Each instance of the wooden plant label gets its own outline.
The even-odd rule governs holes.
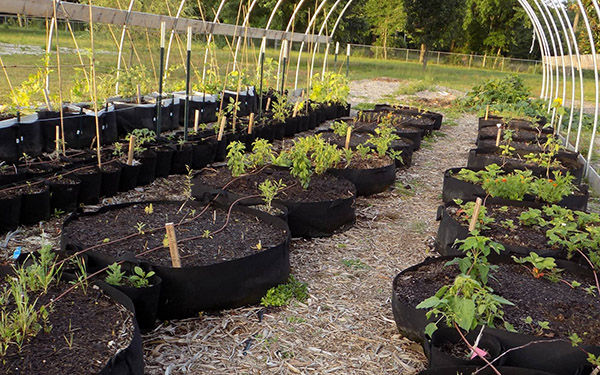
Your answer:
[[[166,223],[165,226],[168,241],[169,245],[170,254],[173,268],[181,268],[181,263],[177,243],[175,231],[173,223]]]
[[[252,134],[254,122],[255,114],[252,112],[251,114],[250,112],[249,119],[248,134]]]
[[[266,109],[264,110],[269,111],[270,106],[271,102],[271,97],[268,97],[267,100],[266,105]]]
[[[56,152],[59,153],[60,151],[60,130],[59,126],[56,126],[55,135],[55,142]]]
[[[140,84],[137,84],[137,104],[141,104],[141,93]]]
[[[349,149],[351,137],[352,129],[352,127],[348,126],[347,131],[345,143],[345,149]]]
[[[500,144],[501,137],[502,133],[502,124],[498,123],[497,126],[497,133],[496,142],[496,146],[497,148]]]
[[[293,116],[293,118],[297,117],[298,109],[299,111],[299,106],[300,102],[296,102],[294,106],[292,118]]]
[[[486,108],[485,116],[485,120],[488,120],[489,114],[489,105],[487,105]]]
[[[129,147],[128,151],[127,164],[131,166],[133,163],[134,152],[135,142],[135,137],[134,135],[130,135]]]
[[[195,110],[194,125],[194,132],[196,133],[198,132],[198,128],[200,112],[199,110]]]
[[[219,141],[221,141],[223,137],[225,125],[226,125],[226,120],[227,120],[225,116],[223,116],[220,124],[219,131],[217,139]]]
[[[482,199],[478,197],[476,200],[474,208],[473,215],[470,222],[469,228],[469,232],[475,230],[482,203]]]

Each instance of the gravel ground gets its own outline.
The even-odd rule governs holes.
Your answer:
[[[424,356],[419,345],[399,335],[393,320],[390,300],[392,279],[397,273],[429,256],[437,228],[435,213],[440,202],[443,172],[447,168],[465,165],[468,152],[476,135],[476,116],[468,115],[460,118],[451,125],[447,121],[440,131],[423,143],[423,148],[413,156],[413,165],[409,170],[398,171],[398,181],[395,187],[384,193],[357,200],[357,223],[351,228],[328,239],[292,240],[291,253],[292,274],[299,280],[308,283],[310,298],[304,303],[293,302],[290,306],[281,309],[243,308],[202,315],[193,319],[165,322],[144,337],[145,360],[147,374],[323,374],[414,374],[424,367]],[[62,218],[55,218],[39,226],[25,227],[0,243],[1,252],[7,259],[19,245],[25,251],[37,250],[43,241],[57,245]],[[151,185],[104,201],[102,205],[146,199],[183,199],[182,190],[187,178],[183,176],[172,176],[167,179],[159,179]],[[362,86],[353,81],[351,93],[368,92],[383,81],[377,80]]]

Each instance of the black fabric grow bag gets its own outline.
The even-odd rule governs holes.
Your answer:
[[[534,131],[539,131],[543,134],[552,134],[554,130],[550,127],[544,127],[546,121],[537,121],[535,124],[530,121],[521,119],[513,119],[509,121],[508,127],[512,129],[520,129]],[[478,118],[478,129],[480,130],[487,127],[496,127],[498,123],[506,125],[505,120],[501,117],[489,115],[487,120],[483,117]]]
[[[119,192],[125,192],[133,189],[137,186],[137,182],[141,167],[141,164],[131,165],[123,164],[122,166],[120,179],[119,184]]]
[[[25,116],[20,118],[20,122],[15,118],[0,121],[0,161],[16,162],[24,153],[31,157],[39,156],[43,151],[43,140],[39,120],[37,114]]]
[[[10,191],[12,192],[3,193],[3,195],[0,199],[0,212],[3,212],[0,216],[0,233],[4,233],[10,231],[15,230],[18,226],[20,222],[21,202],[21,193],[16,191]]]
[[[525,345],[533,341],[549,341],[528,346],[511,352],[504,356],[504,366],[534,370],[534,372],[524,372],[524,374],[535,373],[546,371],[558,375],[569,375],[590,374],[591,366],[587,361],[587,355],[579,348],[572,346],[569,340],[555,342],[549,338],[510,332],[501,329],[486,327],[484,332],[498,339],[504,352],[509,349]],[[395,321],[400,332],[410,339],[422,343],[426,342],[424,331],[425,327],[429,322],[426,317],[426,309],[418,309],[400,300],[395,290],[396,280],[404,277],[408,277],[408,273],[428,264],[439,262],[444,263],[454,258],[454,256],[437,258],[428,258],[424,262],[408,268],[401,272],[395,277],[392,288],[392,307]],[[561,260],[557,260],[558,267],[580,275],[593,279],[591,272],[588,268],[580,266],[572,262]],[[511,257],[492,255],[488,258],[492,264],[508,263],[515,264]],[[596,354],[600,353],[600,346],[582,346],[586,351]],[[479,332],[479,326],[473,332]]]
[[[101,186],[100,195],[104,197],[110,197],[115,195],[118,193],[121,176],[121,171],[122,167],[119,162],[112,162],[112,163],[103,165],[101,176]]]
[[[98,204],[101,190],[102,180],[102,174],[100,170],[96,167],[92,167],[82,171],[76,172],[75,175],[81,182],[78,197],[78,204]]]
[[[367,196],[385,191],[389,186],[393,185],[396,179],[395,163],[391,162],[388,166],[370,169],[357,169],[353,168],[339,169],[330,169],[329,173],[341,178],[345,178],[351,182],[356,186],[357,195],[362,196]]]
[[[263,212],[242,206],[235,206],[232,212],[242,212],[256,216],[258,220],[265,222],[288,233],[285,239],[280,243],[249,256],[219,263],[203,266],[176,268],[151,265],[157,274],[162,280],[158,315],[159,319],[170,319],[194,317],[201,311],[230,308],[257,303],[270,288],[286,281],[289,275],[289,228],[285,221]],[[90,261],[97,267],[105,267],[117,260],[109,256],[102,255],[89,250]],[[141,202],[135,202],[104,207],[93,213],[86,213],[81,215],[92,215],[131,205],[139,204]],[[70,251],[82,250],[75,244],[70,244],[63,231],[61,247]],[[74,213],[65,221],[65,225],[80,216]],[[182,202],[152,202],[156,203],[168,203],[180,206]]]
[[[134,325],[134,331],[132,339],[128,347],[120,351],[112,358],[108,362],[98,375],[144,375],[144,365],[142,339],[138,325],[134,317],[133,323]],[[135,308],[133,303],[129,297],[119,290],[102,281],[95,281],[94,283],[99,286],[101,290],[109,296],[115,301],[123,306],[131,312],[135,313]]]
[[[442,349],[446,345],[452,345],[464,342],[455,328],[442,327],[437,329],[429,340],[424,344],[424,350],[429,362],[429,368],[435,368],[456,365],[485,365],[485,363],[481,358],[477,357],[473,359],[456,357]],[[489,335],[484,331],[479,342],[478,347],[488,352],[487,360],[491,360],[495,359],[503,352],[501,343],[495,336]],[[479,331],[473,330],[465,335],[468,341],[472,344],[476,341]],[[497,367],[502,365],[505,361],[505,357],[501,357],[493,364]]]
[[[198,170],[203,168],[214,161],[215,159],[217,144],[216,140],[211,138],[210,138],[196,142],[193,146],[192,168]]]
[[[356,220],[354,203],[356,196],[356,191],[354,187],[351,197],[325,201],[306,202],[275,199],[274,202],[284,205],[288,211],[288,222],[291,233],[293,237],[327,237],[332,235],[337,230],[347,225],[353,224]],[[192,194],[200,201],[208,202],[218,195],[228,204],[238,200],[243,197],[238,194],[223,190],[216,187],[203,184],[198,177],[193,180]],[[245,199],[239,204],[250,205],[262,204],[262,200],[254,198]]]
[[[67,179],[54,179],[49,181],[48,183],[50,191],[50,208],[51,212],[55,212],[55,210],[60,210],[64,212],[71,212],[77,210],[77,199],[79,192],[81,181],[74,177],[67,177]]]
[[[188,143],[182,146],[177,146],[172,158],[171,174],[188,174],[188,167],[192,169],[193,153],[193,145]]]
[[[21,197],[20,220],[21,224],[30,225],[49,219],[50,215],[50,189],[44,184],[38,182],[37,186],[42,186],[43,190],[39,192],[29,193],[24,192]]]
[[[405,114],[414,115],[425,117],[434,120],[434,130],[438,130],[442,128],[441,127],[443,120],[443,116],[442,114],[430,111],[424,111],[413,107],[403,106],[392,106],[385,104],[375,104],[375,111],[392,111]]]
[[[154,150],[157,156],[156,161],[155,178],[163,177],[167,177],[171,171],[172,161],[173,155],[175,151],[173,147],[169,145],[164,145],[166,146],[156,147]]]
[[[456,240],[461,240],[469,237],[468,225],[462,225],[447,211],[447,207],[454,206],[453,202],[438,207],[437,218],[440,222],[436,239],[436,250],[441,254],[445,256],[456,255],[462,255],[462,253],[457,247],[453,246]],[[566,253],[550,249],[542,248],[536,249],[525,247],[509,245],[499,241],[505,248],[506,253],[521,255],[529,255],[530,252],[534,252],[543,257],[566,258]],[[512,206],[527,207],[532,206],[527,202],[521,202],[513,201]]]
[[[466,201],[474,201],[477,197],[486,198],[486,193],[480,185],[461,180],[454,177],[462,168],[450,168],[444,172],[442,199],[445,204],[451,202],[455,199],[460,199]],[[589,190],[587,185],[580,185],[578,188],[580,194],[572,194],[564,197],[557,205],[568,208],[573,210],[586,211],[589,198]],[[488,197],[486,201],[489,204],[501,204],[510,205],[519,204],[515,201],[498,198]],[[535,201],[535,197],[526,195],[523,201],[528,202],[533,206],[542,206],[544,203]]]
[[[491,164],[503,165],[503,171],[508,172],[518,169],[522,170],[527,169],[532,171],[535,176],[546,176],[546,168],[538,166],[529,166],[518,160],[507,159],[504,164],[501,156],[478,149],[470,149],[468,159],[467,168],[478,169],[482,169]],[[584,166],[579,163],[576,156],[572,153],[558,153],[560,154],[555,158],[567,167],[561,168],[550,168],[551,173],[556,170],[561,171],[564,173],[569,172],[575,177],[573,184],[581,184],[584,172]]]
[[[142,104],[119,102],[115,102],[114,104],[116,111],[116,120],[119,134],[124,135],[130,133],[135,129],[144,128],[154,131],[156,130],[156,105],[152,103]]]
[[[147,185],[151,183],[156,179],[156,175],[157,155],[154,151],[146,150],[140,155],[139,159],[140,165],[140,169],[137,180],[137,186],[143,186]]]

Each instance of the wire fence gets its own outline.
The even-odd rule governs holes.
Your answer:
[[[486,69],[496,70],[504,72],[525,73],[542,73],[542,61],[538,60],[533,60],[513,58],[501,56],[489,55],[466,54],[438,51],[427,51],[426,55],[428,64],[460,66],[460,67]],[[359,57],[375,59],[397,60],[407,62],[422,62],[421,50],[416,49],[396,48],[351,44],[353,57]]]

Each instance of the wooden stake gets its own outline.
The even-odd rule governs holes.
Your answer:
[[[141,104],[141,91],[140,84],[137,84],[136,88],[137,92],[137,104]]]
[[[351,137],[352,129],[352,127],[348,126],[347,131],[345,145],[345,149],[349,149]]]
[[[225,127],[226,123],[226,116],[223,116],[220,124],[219,131],[217,139],[217,141],[221,141],[222,140]]]
[[[130,137],[128,153],[127,164],[131,166],[133,164],[134,150],[135,141],[135,137],[136,136],[132,135]]]
[[[488,120],[489,114],[489,105],[487,105],[486,108],[485,116],[485,120]]]
[[[293,111],[292,117],[294,118],[298,116],[297,115],[299,107],[300,102],[296,102],[294,106]]]
[[[269,111],[270,106],[271,102],[271,97],[268,97],[267,100],[266,106],[265,110],[268,111]]]
[[[98,115],[97,94],[96,76],[94,50],[93,16],[92,7],[92,0],[89,0],[89,22],[90,36],[91,54],[90,58],[91,68],[91,78],[92,84],[90,88],[90,92],[93,105],[95,120],[96,142],[96,146],[97,162],[98,168],[102,168],[101,149],[101,145],[100,128]]]
[[[61,141],[60,134],[60,127],[57,125],[55,128],[55,140],[56,152],[57,154],[60,153],[60,139]]]
[[[474,208],[473,215],[470,222],[469,229],[470,232],[474,230],[476,226],[478,219],[479,214],[482,203],[482,199],[478,197],[476,200]]]
[[[497,133],[496,142],[496,146],[497,148],[500,144],[500,143],[502,132],[502,124],[498,123],[500,124],[497,124],[497,129],[498,127]]]
[[[195,110],[194,125],[194,131],[197,135],[198,131],[198,126],[199,122],[200,112],[199,110]]]
[[[175,231],[173,223],[166,223],[165,226],[169,247],[172,264],[172,268],[181,268],[181,263],[177,243]]]
[[[254,122],[255,114],[252,112],[251,114],[250,112],[249,119],[248,134],[252,134]]]

